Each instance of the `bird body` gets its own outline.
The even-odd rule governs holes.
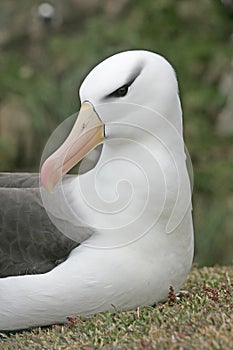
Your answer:
[[[66,322],[68,316],[81,315],[85,317],[103,311],[126,310],[153,304],[167,298],[170,285],[178,292],[191,267],[193,255],[193,231],[191,211],[191,187],[186,166],[186,156],[182,133],[182,114],[176,77],[173,69],[169,63],[159,55],[145,51],[127,51],[110,57],[93,69],[85,79],[80,89],[81,109],[77,121],[65,142],[43,164],[41,170],[41,197],[48,216],[54,225],[77,246],[73,246],[67,259],[47,272],[32,275],[12,276],[0,279],[0,330],[10,330]],[[103,144],[93,168],[85,172],[85,162],[92,157],[93,151],[99,144]],[[76,163],[83,159],[78,176],[67,176],[63,182],[62,177]]]

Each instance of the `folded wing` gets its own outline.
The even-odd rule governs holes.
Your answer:
[[[40,193],[39,184],[39,178],[38,174],[27,174],[17,173],[13,174],[3,173],[0,176],[0,277],[4,277],[16,275],[33,274],[44,273],[52,269],[67,258],[72,249],[80,244],[71,240],[61,233],[53,224],[49,218],[43,206]]]

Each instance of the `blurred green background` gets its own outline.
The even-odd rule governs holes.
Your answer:
[[[175,1],[169,0],[56,0],[50,2],[51,7],[41,1],[33,0],[0,0],[0,171],[38,171],[41,154],[46,141],[53,130],[63,119],[78,110],[78,89],[82,80],[92,67],[106,57],[122,50],[135,49],[146,49],[162,54],[172,63],[178,75],[184,114],[185,140],[193,162],[194,174],[194,217],[196,244],[195,261],[200,265],[231,264],[233,257],[233,18],[233,4],[231,0],[179,0]]]

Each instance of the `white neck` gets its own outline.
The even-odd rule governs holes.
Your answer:
[[[82,220],[82,225],[94,228],[95,232],[102,236],[101,244],[121,245],[138,238],[158,222],[164,226],[163,231],[168,232],[176,228],[188,209],[190,210],[190,201],[191,197],[189,180],[186,168],[183,138],[172,124],[159,114],[149,109],[145,109],[136,105],[130,105],[130,114],[124,120],[107,124],[105,134],[110,135],[104,143],[100,159],[96,167],[91,171],[78,177],[76,181],[76,188],[72,184],[73,210],[78,207],[78,215]],[[121,107],[125,109],[125,105],[115,104],[111,107],[119,115],[121,115]],[[98,108],[102,108],[101,115],[105,113],[106,104]],[[170,225],[167,226],[170,218]]]

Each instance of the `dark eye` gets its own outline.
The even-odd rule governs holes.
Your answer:
[[[123,97],[127,94],[128,90],[128,86],[126,85],[125,85],[121,87],[117,90],[116,91],[116,96],[121,97]]]
[[[123,86],[116,90],[108,96],[115,97],[123,97],[127,94],[129,86],[127,85],[123,85]]]

